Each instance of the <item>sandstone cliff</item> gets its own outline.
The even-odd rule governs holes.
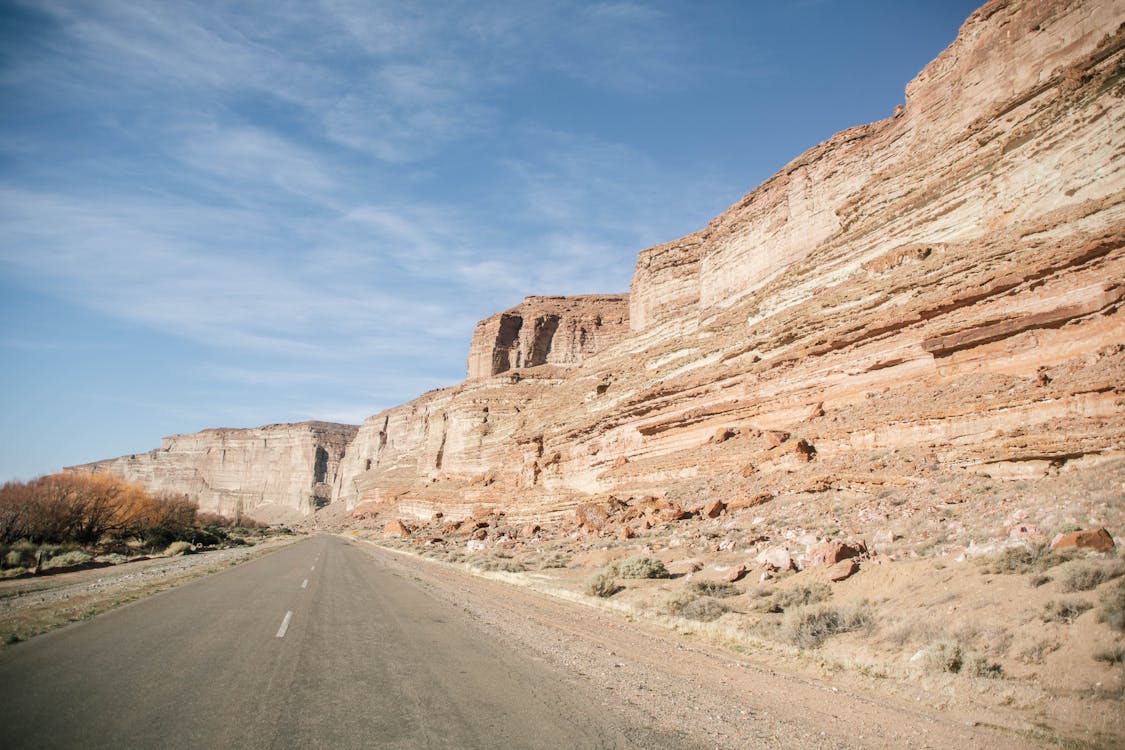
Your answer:
[[[394,499],[408,516],[488,502],[528,516],[560,512],[598,495],[664,495],[692,504],[712,497],[845,490],[872,499],[887,485],[950,482],[968,473],[1030,477],[1088,468],[1125,455],[1125,283],[1125,207],[1122,3],[1006,2],[995,0],[968,18],[955,42],[907,85],[905,107],[886,120],[843,132],[804,153],[696,234],[640,253],[628,300],[630,333],[554,369],[540,338],[546,317],[511,311],[481,322],[470,354],[469,381],[367,419],[342,461],[334,498],[348,505]]]
[[[271,425],[251,429],[208,429],[197,433],[164,437],[159,448],[152,451],[68,468],[68,471],[107,471],[144,485],[149,492],[186,494],[198,502],[201,510],[233,517],[244,514],[266,522],[296,520],[328,502],[345,447],[355,437],[357,426],[317,422]]]
[[[628,330],[628,301],[626,295],[583,295],[567,297],[527,297],[520,305],[481,321],[476,327],[470,345],[467,370],[469,379],[493,376],[513,369],[537,366],[546,364],[573,367],[581,364],[592,355],[619,341]]]

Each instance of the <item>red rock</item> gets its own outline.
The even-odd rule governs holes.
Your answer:
[[[817,452],[814,446],[804,439],[799,439],[794,447],[794,451],[800,460],[807,462],[813,460],[815,457]]]
[[[615,468],[619,468],[627,464],[628,460],[625,455],[620,456],[614,461],[613,466]]]
[[[774,496],[769,493],[759,493],[752,496],[734,499],[729,501],[726,505],[729,511],[741,510],[763,504],[772,500]]]
[[[767,446],[771,448],[779,446],[790,438],[790,433],[782,431],[770,430],[763,433]]]
[[[524,526],[520,533],[521,538],[529,538],[534,536],[541,531],[540,525],[535,523],[531,523]]]
[[[625,526],[620,529],[618,536],[622,539],[630,539],[635,537],[635,533],[631,526]]]
[[[742,579],[747,574],[748,570],[745,565],[739,565],[728,573],[726,580],[729,582],[736,582]]]
[[[713,443],[722,443],[737,436],[737,431],[732,428],[720,428],[715,432],[710,440]]]
[[[384,537],[389,538],[404,538],[409,536],[411,532],[409,528],[401,521],[396,519],[388,522],[384,525],[383,532]]]
[[[600,530],[605,524],[608,519],[608,514],[607,509],[599,504],[587,503],[578,506],[575,510],[575,523],[579,526],[588,530],[593,531]]]
[[[812,550],[810,557],[810,564],[813,565],[826,567],[834,565],[843,560],[866,554],[867,550],[865,543],[861,542],[850,544],[834,541],[820,545]]]
[[[703,506],[702,511],[703,515],[709,518],[717,518],[726,508],[726,504],[722,501],[718,499],[715,499]]]
[[[854,559],[846,559],[836,563],[827,569],[826,574],[829,581],[833,582],[837,582],[845,580],[858,571],[859,567]]]
[[[1051,541],[1050,549],[1078,548],[1104,552],[1114,549],[1115,543],[1112,537],[1105,528],[1099,528],[1095,530],[1082,530],[1058,535]]]

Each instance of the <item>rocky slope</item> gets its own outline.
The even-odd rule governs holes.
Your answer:
[[[629,297],[629,332],[561,370],[530,332],[504,337],[505,314],[481,322],[470,353],[470,382],[432,393],[366,420],[342,461],[334,498],[350,507],[376,501],[405,516],[466,514],[477,504],[505,508],[511,515],[544,518],[605,497],[662,496],[689,508],[717,497],[733,502],[798,493],[850,492],[870,499],[890,487],[956,484],[965,476],[1036,478],[1067,471],[1087,471],[1125,455],[1125,250],[1122,3],[993,2],[969,17],[956,41],[906,86],[906,104],[886,120],[845,131],[804,153],[696,234],[640,253]],[[620,298],[610,298],[605,317],[616,314]]]
[[[201,510],[234,517],[244,514],[265,522],[297,520],[328,502],[344,450],[356,434],[357,426],[318,422],[270,425],[252,429],[210,429],[192,434],[168,436],[162,440],[160,448],[152,451],[68,468],[68,471],[110,471],[128,480],[142,483],[150,492],[186,494],[198,502]]]

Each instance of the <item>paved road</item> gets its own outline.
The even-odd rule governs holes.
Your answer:
[[[335,537],[321,536],[288,546],[264,557],[107,614],[12,647],[0,654],[0,747],[168,748],[604,748],[686,746],[683,740],[625,724],[572,681],[511,650],[478,627],[465,612],[440,604],[408,577],[385,566],[358,545]]]

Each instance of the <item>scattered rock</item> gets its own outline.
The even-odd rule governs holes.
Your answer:
[[[811,551],[809,559],[811,565],[826,567],[834,566],[841,561],[863,555],[867,553],[867,547],[863,541],[852,544],[847,544],[837,541],[833,541],[818,546]]]
[[[703,506],[702,514],[708,518],[718,518],[727,507],[724,502],[718,499],[715,499]]]
[[[635,532],[632,527],[628,526],[623,526],[620,530],[618,534],[619,538],[624,539],[631,539],[636,536]]]
[[[1115,548],[1115,543],[1112,537],[1105,528],[1099,528],[1095,530],[1082,530],[1058,535],[1051,541],[1050,549],[1062,549],[1071,548],[1088,549],[1101,552],[1107,552]]]
[[[384,526],[383,531],[384,538],[404,538],[410,536],[411,530],[401,521],[396,519],[387,522]]]
[[[727,581],[732,583],[740,580],[747,574],[748,570],[745,565],[738,565],[729,572],[726,577]]]
[[[626,456],[622,455],[615,460],[613,464],[613,468],[620,468],[628,463],[628,459]]]
[[[854,559],[844,559],[827,568],[826,572],[826,576],[829,581],[834,582],[842,581],[848,578],[858,571],[859,567]]]
[[[756,561],[760,564],[765,565],[775,570],[785,570],[796,569],[790,552],[785,547],[772,547],[764,550],[756,556]]]
[[[778,447],[790,438],[790,433],[782,431],[770,430],[763,433],[763,436],[767,446],[771,448]]]

